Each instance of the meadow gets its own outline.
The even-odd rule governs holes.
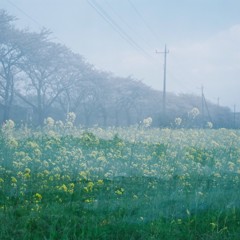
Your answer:
[[[15,128],[14,123],[10,120],[1,129],[0,138],[0,239],[96,239],[222,239],[240,239],[240,131],[224,129],[164,129],[150,128],[144,124],[125,128],[112,128],[104,129],[97,127],[87,129],[73,127],[73,120],[69,119],[66,123],[56,122],[49,118],[42,130],[35,130],[25,127]]]

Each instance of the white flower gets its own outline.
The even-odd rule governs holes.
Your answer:
[[[194,120],[200,113],[200,112],[198,108],[194,107],[189,113],[189,114]]]
[[[144,127],[147,127],[151,126],[152,122],[152,118],[150,117],[149,117],[145,119],[144,118],[143,123]]]
[[[55,122],[53,118],[49,117],[48,118],[44,120],[44,123],[49,127],[53,127]]]
[[[69,112],[67,115],[66,122],[72,123],[73,124],[76,118],[76,114],[73,112]]]
[[[14,121],[12,120],[7,120],[3,126],[3,129],[9,130],[14,129],[15,125]]]
[[[182,122],[182,119],[180,117],[176,117],[178,118],[175,118],[175,124],[178,126],[180,126]]]
[[[213,128],[213,123],[211,122],[207,122],[207,127],[211,129]]]
[[[65,125],[63,123],[60,119],[59,121],[56,121],[56,126],[60,127],[61,128]]]

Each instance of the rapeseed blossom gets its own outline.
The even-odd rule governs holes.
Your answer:
[[[11,177],[11,182],[13,183],[17,183],[17,179],[15,177]]]
[[[175,118],[175,122],[176,126],[180,126],[182,122],[182,119],[180,117],[176,117],[178,118]]]
[[[152,123],[152,119],[153,118],[149,117],[145,119],[144,118],[143,123],[144,127],[150,127]]]
[[[2,129],[4,132],[8,131],[12,131],[14,129],[15,125],[15,124],[13,120],[8,120],[3,124]]]
[[[81,130],[76,129],[73,136],[65,129],[64,135],[55,136],[48,132],[43,135],[39,133],[23,139],[16,138],[17,144],[12,152],[11,158],[5,166],[0,166],[0,174],[4,173],[0,179],[0,187],[6,191],[6,200],[10,201],[13,194],[30,202],[23,202],[35,211],[40,211],[47,201],[48,194],[52,196],[52,201],[64,203],[78,194],[81,203],[88,203],[89,209],[106,204],[106,199],[117,200],[119,205],[132,199],[132,203],[137,204],[144,199],[154,198],[167,181],[173,182],[171,194],[171,199],[183,197],[183,194],[192,192],[196,200],[203,201],[212,193],[206,190],[206,181],[202,184],[199,180],[209,178],[214,181],[214,187],[221,189],[221,183],[229,176],[234,176],[231,183],[234,188],[239,184],[240,163],[239,144],[240,137],[238,131],[218,130],[208,130],[158,129],[135,126],[127,129],[122,128],[106,130],[97,128],[93,131],[108,139],[99,139],[96,135],[86,134],[84,139]],[[140,186],[133,184],[126,185],[126,181],[142,181]],[[232,146],[231,151],[226,151],[229,142]],[[146,188],[145,195],[141,193],[141,188]],[[150,126],[150,121],[145,121],[146,126]],[[139,214],[137,221],[141,215],[145,221],[145,215]],[[10,189],[3,187],[7,183]],[[190,216],[190,211],[187,210],[186,214]],[[191,208],[191,215],[195,211]],[[118,131],[118,137],[114,138]],[[210,182],[209,190],[212,187]]]
[[[42,200],[42,195],[38,193],[37,192],[34,196],[35,201],[38,202]]]
[[[207,128],[212,129],[213,127],[213,123],[211,122],[207,122]]]
[[[63,184],[59,187],[58,188],[58,189],[63,191],[66,192],[68,191],[68,189],[66,185],[64,184]]]
[[[189,116],[193,118],[194,120],[200,113],[200,112],[198,108],[195,107],[193,108],[192,109],[189,113]]]
[[[55,122],[53,118],[49,117],[47,117],[44,121],[44,123],[47,127],[52,128],[54,126]]]

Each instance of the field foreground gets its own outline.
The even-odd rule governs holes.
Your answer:
[[[9,124],[2,129],[0,136],[0,239],[169,239],[240,239],[240,132],[226,129],[213,130],[153,129],[133,127],[126,129],[111,129],[105,130],[98,128],[90,129],[86,131],[80,129],[47,127],[41,131],[34,131],[24,128],[16,130]]]

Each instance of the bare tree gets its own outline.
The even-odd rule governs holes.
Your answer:
[[[16,76],[19,71],[17,65],[23,55],[20,48],[19,49],[20,44],[20,40],[21,32],[17,30],[13,27],[12,23],[15,19],[7,14],[4,10],[0,10],[0,33],[1,31],[0,40],[0,102],[2,106],[3,110],[3,116],[2,120],[3,122],[9,119],[14,96],[14,88]]]
[[[38,117],[37,121],[38,125],[42,125],[48,111],[53,104],[60,95],[74,84],[75,80],[79,77],[79,72],[72,68],[71,62],[72,52],[67,48],[62,45],[46,40],[46,32],[43,32],[31,47],[31,49],[27,49],[25,53],[25,57],[21,64],[22,73],[17,95],[21,99],[27,104],[33,108]]]

